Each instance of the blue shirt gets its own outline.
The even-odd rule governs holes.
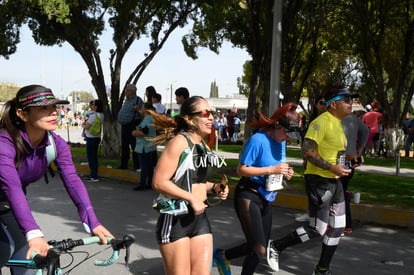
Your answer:
[[[245,166],[262,167],[267,167],[287,162],[286,161],[286,141],[280,143],[276,141],[269,136],[263,131],[259,131],[252,136],[248,141],[241,155],[240,159],[240,163],[247,165]],[[266,182],[266,178],[263,174],[263,176],[258,176],[250,177],[251,180],[259,184],[260,186],[258,190],[261,195],[268,201],[271,202],[275,200],[277,192],[273,191],[266,191],[265,186]]]

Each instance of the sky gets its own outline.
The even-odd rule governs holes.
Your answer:
[[[243,64],[251,58],[246,51],[232,47],[230,43],[225,44],[218,55],[207,49],[198,50],[199,59],[193,60],[185,55],[181,42],[181,38],[188,30],[176,29],[164,46],[145,70],[137,84],[138,95],[142,96],[146,87],[152,85],[162,95],[164,103],[170,96],[171,92],[180,87],[187,87],[192,95],[198,95],[209,97],[211,83],[215,80],[219,90],[219,97],[231,96],[238,93],[237,78],[242,76]],[[21,41],[17,47],[17,52],[7,60],[0,56],[0,82],[12,83],[21,86],[32,84],[40,84],[52,89],[57,97],[65,97],[72,91],[88,91],[96,96],[85,64],[79,55],[66,43],[61,47],[56,46],[50,47],[36,45],[29,30],[24,28],[21,34]],[[126,55],[122,66],[121,85],[123,85],[130,73],[143,58],[144,54],[147,50],[147,41],[136,41]],[[101,56],[106,84],[109,85],[109,50],[113,44],[109,34],[105,34],[101,40]]]

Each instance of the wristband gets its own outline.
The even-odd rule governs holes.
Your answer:
[[[26,233],[26,240],[29,241],[32,239],[40,237],[44,237],[44,235],[41,230],[37,229],[33,230],[31,230]]]

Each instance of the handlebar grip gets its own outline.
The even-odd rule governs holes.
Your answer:
[[[98,260],[93,263],[97,266],[107,266],[112,264],[116,262],[119,257],[119,251],[115,249],[111,257],[107,260]]]
[[[87,237],[82,239],[82,240],[86,246],[87,245],[92,244],[99,243],[101,242],[100,238],[97,236],[90,236],[92,237]],[[106,237],[108,244],[109,244],[112,239],[113,238],[107,237]]]

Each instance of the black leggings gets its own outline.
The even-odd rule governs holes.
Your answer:
[[[265,200],[255,191],[239,183],[236,188],[235,195],[234,206],[246,239],[246,242],[238,246],[225,250],[225,257],[229,260],[240,257],[246,256],[243,265],[242,274],[253,274],[260,261],[266,254],[266,249],[267,243],[270,237],[272,221],[272,203]]]
[[[21,231],[11,211],[0,214],[0,267],[4,265],[10,258],[24,260],[27,249],[28,249],[26,240],[24,235]],[[30,275],[35,273],[35,269],[13,268],[13,275]]]

